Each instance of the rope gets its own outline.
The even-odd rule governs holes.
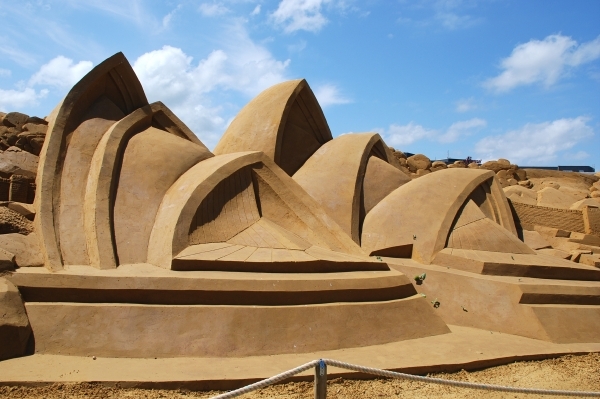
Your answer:
[[[224,399],[233,398],[255,390],[261,389],[321,364],[322,361],[327,365],[349,370],[390,378],[405,379],[415,381],[458,387],[492,391],[543,395],[566,396],[591,397],[600,397],[600,392],[555,390],[551,390],[530,388],[523,388],[495,385],[466,382],[414,375],[378,369],[352,364],[331,359],[322,359],[312,361],[295,368],[272,377],[244,387],[214,397],[211,399]]]
[[[314,360],[295,368],[249,385],[220,395],[215,396],[210,399],[224,399],[233,398],[255,390],[261,389],[268,386],[295,375],[314,367],[319,364],[319,360]]]
[[[553,395],[589,397],[600,397],[600,392],[573,391],[557,390],[552,390],[529,388],[523,388],[465,382],[429,377],[421,376],[389,371],[367,367],[352,364],[330,359],[323,359],[327,365],[346,369],[391,378],[396,378],[450,386],[492,391],[546,395]]]

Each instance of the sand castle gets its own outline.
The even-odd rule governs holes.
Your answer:
[[[526,179],[513,169],[459,165],[450,168],[397,156],[376,133],[347,134],[334,139],[319,105],[306,80],[289,81],[270,87],[245,106],[231,124],[212,153],[162,102],[148,104],[143,88],[121,52],[97,66],[76,84],[48,118],[47,132],[40,153],[33,208],[28,211],[33,222],[28,231],[0,236],[3,269],[17,268],[0,279],[0,302],[7,312],[0,325],[0,359],[7,359],[33,353],[122,358],[186,357],[235,358],[345,350],[453,335],[450,326],[464,326],[556,343],[588,344],[600,348],[600,270],[595,263],[576,263],[548,253],[533,225],[530,229],[503,190],[525,186],[511,183]],[[589,244],[589,260],[600,252],[597,208],[585,203],[579,211],[587,221],[579,239]]]

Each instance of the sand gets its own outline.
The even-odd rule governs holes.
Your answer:
[[[457,373],[433,374],[431,376],[455,380],[521,387],[550,389],[600,391],[600,353],[577,356],[571,355],[558,358],[539,361],[519,362],[472,372],[462,371]],[[351,380],[339,378],[328,381],[328,398],[355,398],[359,399],[386,398],[425,398],[434,399],[499,398],[544,398],[549,396],[502,393],[450,387],[400,380]],[[209,398],[221,392],[204,392],[128,389],[113,388],[91,383],[59,384],[42,387],[0,387],[0,397],[20,399],[113,398],[164,398],[168,399],[181,398]],[[282,399],[313,398],[313,384],[309,382],[299,382],[276,385],[241,396],[241,398],[275,398]],[[564,396],[553,396],[560,399]]]
[[[547,182],[553,182],[557,183],[562,187],[575,191],[576,190],[589,192],[589,189],[593,183],[599,180],[599,177],[589,174],[583,173],[547,170],[535,169],[527,169],[527,177],[534,185],[533,189],[537,191],[542,188],[542,183]]]

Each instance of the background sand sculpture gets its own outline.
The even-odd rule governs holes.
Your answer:
[[[0,301],[10,311],[1,323],[0,359],[24,354],[123,357],[193,357],[238,358],[331,351],[382,350],[382,345],[398,345],[407,340],[467,340],[472,334],[493,331],[544,341],[549,345],[568,343],[594,348],[600,341],[600,214],[595,202],[599,178],[556,175],[541,177],[502,160],[478,164],[441,165],[420,154],[409,157],[387,146],[377,133],[347,134],[333,139],[323,112],[305,80],[285,82],[264,91],[242,109],[212,153],[163,103],[149,103],[128,61],[119,53],[97,66],[77,84],[49,116],[34,188],[18,178],[30,160],[10,168],[9,199],[35,192],[34,206],[12,200],[0,208],[6,234],[0,235],[0,267],[11,272],[1,278]],[[45,123],[13,112],[2,116],[2,126],[29,132],[19,149],[34,157]],[[574,219],[566,230],[552,225]]]

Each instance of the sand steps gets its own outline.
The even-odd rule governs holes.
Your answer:
[[[445,248],[436,255],[434,263],[441,266],[481,274],[506,276],[529,277],[546,279],[600,281],[600,269],[567,261],[553,256],[541,254],[517,254],[461,249]]]
[[[178,270],[258,272],[297,273],[337,272],[389,270],[388,266],[384,263],[373,259],[340,253],[316,246],[309,246],[304,248],[289,240],[286,248],[258,247],[254,246],[235,244],[228,242],[193,245],[187,248],[174,258],[171,266],[173,270]]]

